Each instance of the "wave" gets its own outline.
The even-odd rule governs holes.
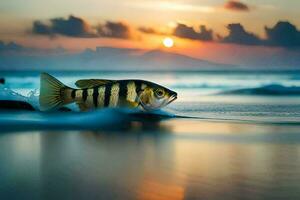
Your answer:
[[[262,87],[250,88],[245,88],[221,92],[218,94],[222,94],[241,95],[261,95],[280,96],[300,96],[300,87],[296,86],[286,86],[278,84],[269,84],[271,85],[260,86]]]
[[[26,102],[33,106],[36,110],[39,110],[38,90],[32,90],[25,96],[18,93],[12,90],[11,89],[0,85],[0,100],[10,100],[17,101]]]
[[[176,117],[176,116],[170,113],[162,111],[148,112],[144,112],[140,110],[131,109],[109,108],[88,112],[47,112],[49,113],[36,111],[37,112],[0,112],[0,127],[3,132],[8,131],[42,130],[99,130],[103,131],[107,130],[112,131],[125,131],[138,128],[144,130],[150,127],[152,131],[160,128],[159,123],[160,121]]]
[[[167,126],[160,123],[165,120],[175,119],[180,120],[194,120],[216,122],[252,124],[263,124],[286,125],[300,125],[299,121],[282,120],[278,121],[274,120],[268,120],[240,118],[224,118],[216,116],[212,117],[199,116],[195,117],[186,116],[182,116],[163,111],[145,112],[138,110],[114,108],[108,108],[89,112],[38,112],[40,111],[32,112],[26,111],[6,112],[0,111],[0,121],[1,133],[11,132],[39,130],[40,131],[47,130],[74,130],[78,131],[82,130],[118,132],[122,132],[122,133],[134,131],[146,132],[151,130],[151,133],[161,133],[165,131],[170,132],[170,124]]]
[[[179,89],[216,89],[229,88],[233,86],[229,84],[225,85],[227,84],[221,84],[205,83],[187,83],[189,84],[182,83],[179,83],[175,84],[170,84],[169,87]]]
[[[187,108],[180,110],[170,107],[169,110],[161,110],[153,112],[144,112],[140,110],[130,109],[124,109],[110,108],[87,112],[78,112],[74,110],[70,112],[39,112],[38,96],[37,91],[31,91],[28,95],[23,96],[7,88],[0,87],[0,99],[9,100],[16,100],[29,103],[35,108],[36,112],[20,111],[14,111],[0,110],[0,122],[1,132],[36,130],[75,130],[120,131],[140,130],[163,131],[164,126],[159,123],[161,121],[176,118],[178,119],[183,118],[193,120],[224,121],[238,123],[272,123],[264,119],[239,116],[237,117],[220,116],[224,114],[223,111],[217,110],[217,112],[213,106],[213,110],[209,109],[208,112],[213,111],[214,115],[208,115],[202,110],[192,117],[192,112],[187,112]],[[266,94],[265,90],[268,90],[268,94],[274,95],[274,90],[280,95],[286,94],[290,95],[292,90],[292,95],[300,94],[300,88],[295,87],[289,88],[278,85],[271,85],[258,88],[251,88],[232,91],[232,94]],[[285,121],[277,121],[274,119],[276,123],[285,124],[299,124],[299,121],[291,121],[287,117]],[[238,106],[239,112],[242,112]]]

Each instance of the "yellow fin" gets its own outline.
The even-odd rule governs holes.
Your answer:
[[[128,102],[129,107],[134,108],[138,107],[139,105],[139,103],[135,102],[130,102],[132,101]]]
[[[84,112],[89,110],[89,107],[84,103],[80,102],[76,102],[76,103],[78,106],[80,110],[80,111]]]
[[[63,94],[62,96],[64,90],[68,88],[67,86],[66,86],[55,78],[50,75],[46,73],[42,73],[40,77],[40,94],[39,98],[40,108],[42,111],[53,110],[58,108],[68,103],[64,98]]]
[[[90,88],[101,85],[105,85],[105,84],[114,82],[113,80],[99,79],[84,79],[76,81],[75,85],[80,88]]]

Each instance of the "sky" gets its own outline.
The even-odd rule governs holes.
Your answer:
[[[279,0],[157,0],[118,0],[108,1],[100,0],[53,0],[49,1],[31,0],[10,0],[0,2],[0,47],[0,51],[10,50],[9,42],[13,42],[26,48],[45,49],[63,48],[70,52],[82,51],[87,48],[94,49],[99,46],[109,46],[123,48],[155,49],[160,48],[166,51],[182,54],[219,63],[234,64],[245,66],[252,65],[271,65],[288,66],[300,64],[300,11],[300,0],[294,0],[285,1]],[[163,45],[163,41],[167,36],[174,41],[174,46],[168,48]]]

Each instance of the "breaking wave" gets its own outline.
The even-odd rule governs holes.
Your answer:
[[[280,96],[295,96],[299,95],[300,97],[300,87],[298,86],[286,86],[278,84],[269,84],[271,85],[260,86],[262,87],[250,88],[245,88],[221,92],[218,94],[224,94],[243,95],[261,95]]]
[[[142,112],[138,110],[106,108],[108,109],[104,109],[88,112],[67,112],[69,113],[59,112],[46,113],[40,112],[12,112],[0,113],[0,126],[3,132],[12,130],[16,131],[21,130],[21,131],[28,130],[102,130],[100,131],[108,130],[112,131],[129,130],[137,128],[155,128],[156,124],[162,120],[175,117],[174,115],[162,111],[151,113]]]
[[[22,95],[16,92],[9,88],[5,87],[1,85],[0,86],[0,100],[6,100],[21,101],[26,102],[30,104],[37,110],[39,110],[39,103],[38,96],[39,98],[38,89],[32,90],[26,95]]]

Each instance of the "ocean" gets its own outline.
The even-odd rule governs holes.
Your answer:
[[[0,199],[142,199],[300,199],[300,71],[225,71],[179,71],[175,72],[145,71],[132,72],[108,71],[50,71],[49,73],[67,85],[73,87],[76,80],[86,78],[121,79],[145,79],[165,86],[177,92],[179,96],[177,100],[161,110],[150,113],[124,109],[106,109],[90,112],[80,113],[75,105],[69,106],[74,112],[59,112],[45,113],[37,111],[0,111]],[[0,78],[4,77],[6,81],[5,85],[0,85],[0,100],[20,100],[28,102],[38,109],[39,81],[39,72],[31,72],[6,71],[0,73]]]

